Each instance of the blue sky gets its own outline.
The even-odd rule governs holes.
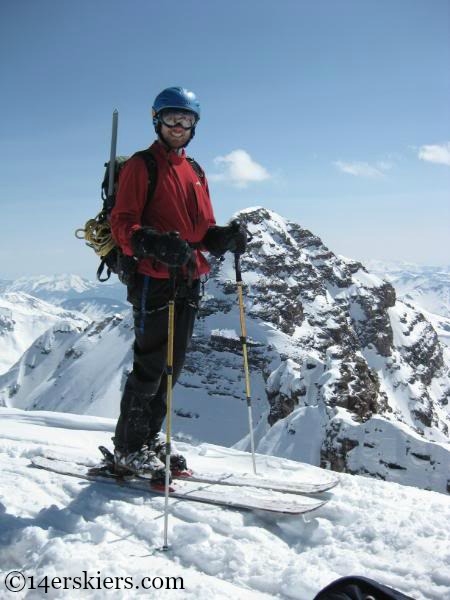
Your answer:
[[[1,279],[30,274],[72,272],[94,278],[98,260],[72,232],[100,209],[99,183],[108,154],[112,109],[120,110],[118,153],[129,154],[148,145],[155,139],[149,112],[154,96],[167,85],[181,85],[196,91],[202,105],[202,117],[189,151],[207,170],[218,223],[225,223],[238,209],[263,205],[315,232],[335,252],[364,261],[372,258],[442,265],[449,263],[450,183],[450,6],[449,0],[280,0],[210,1],[96,0],[2,0],[0,7],[1,94],[0,99],[0,197],[2,209]]]

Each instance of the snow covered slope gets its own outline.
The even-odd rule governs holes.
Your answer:
[[[128,577],[137,586],[144,577],[156,578],[178,578],[177,585],[171,580],[170,597],[197,600],[254,599],[309,600],[328,583],[341,576],[352,574],[365,575],[393,587],[418,600],[441,600],[450,597],[450,578],[448,570],[450,539],[450,496],[356,476],[340,475],[341,484],[329,494],[329,503],[305,518],[269,516],[174,500],[169,502],[169,552],[162,552],[164,499],[106,484],[85,482],[29,467],[30,458],[49,450],[75,458],[95,458],[98,443],[109,444],[115,421],[102,418],[2,408],[0,417],[0,596],[5,575],[14,569],[38,580],[56,577],[84,578],[85,570],[93,585],[109,577]],[[213,469],[219,460],[245,470],[245,461],[250,466],[250,457],[236,451],[206,444],[194,447],[180,442],[180,448],[194,464],[198,456]],[[299,477],[305,467],[289,460],[259,455],[257,464],[261,472],[291,479]],[[48,598],[76,598],[80,590],[71,591],[68,580],[69,590],[49,591]],[[115,598],[128,599],[131,593],[122,579],[120,588],[113,591]],[[102,588],[87,593],[90,597],[100,599],[110,597],[112,591]]]
[[[81,330],[90,322],[80,314],[60,308],[21,292],[3,292],[0,296],[0,374],[6,372],[23,354],[28,347],[51,326],[63,330],[68,328]]]
[[[44,407],[48,410],[54,410],[111,416],[117,415],[120,390],[123,385],[126,369],[130,366],[131,354],[132,327],[130,318],[124,322],[119,314],[99,322],[94,322],[82,329],[78,327],[53,327],[47,330],[23,355],[20,360],[7,373],[0,377],[0,405],[32,409]]]

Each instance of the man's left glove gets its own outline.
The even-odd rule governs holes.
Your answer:
[[[202,241],[207,250],[216,257],[221,257],[227,251],[240,255],[245,253],[247,244],[247,232],[244,226],[238,220],[234,220],[228,226],[213,226],[209,228]]]

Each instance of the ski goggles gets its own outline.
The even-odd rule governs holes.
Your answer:
[[[164,109],[158,114],[158,118],[162,124],[163,124],[167,127],[172,128],[176,126],[179,126],[186,130],[192,129],[195,125],[197,121],[197,117],[194,112],[169,109]]]

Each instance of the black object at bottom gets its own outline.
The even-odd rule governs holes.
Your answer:
[[[354,576],[349,576],[338,579],[330,584],[316,595],[314,600],[415,600],[396,590],[390,588],[373,580],[364,577]]]

